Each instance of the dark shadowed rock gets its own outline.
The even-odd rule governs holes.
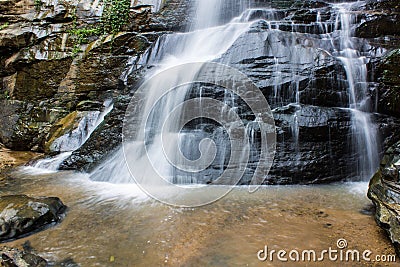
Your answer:
[[[356,35],[363,38],[374,38],[386,36],[395,36],[399,37],[400,33],[400,5],[398,1],[387,0],[379,1],[373,1],[369,0],[365,8],[366,10],[365,15],[366,21],[361,24],[356,30]]]
[[[28,235],[60,221],[66,209],[66,207],[59,198],[54,197],[42,198],[34,198],[23,195],[12,195],[10,196],[4,196],[0,197],[0,241],[4,241],[17,238]]]
[[[33,103],[13,100],[0,100],[0,142],[4,144],[7,147],[14,150],[44,150],[44,142],[49,131],[52,123],[54,123],[67,114],[67,111],[45,105],[41,106],[40,105],[36,106]]]
[[[379,88],[379,92],[380,96],[379,101],[379,105],[378,107],[380,112],[383,113],[398,117],[400,117],[400,49],[397,49],[388,54],[381,62],[378,68],[378,74],[380,83]]]

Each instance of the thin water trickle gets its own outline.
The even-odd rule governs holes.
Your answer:
[[[57,171],[60,166],[74,151],[78,149],[89,139],[91,135],[98,126],[103,122],[106,115],[113,109],[113,105],[111,100],[106,100],[103,104],[103,109],[100,113],[100,111],[87,112],[79,122],[78,127],[54,140],[50,147],[54,151],[61,152],[57,156],[41,159],[35,162],[28,168],[41,170],[41,172],[53,172]],[[31,170],[34,172],[36,170]]]

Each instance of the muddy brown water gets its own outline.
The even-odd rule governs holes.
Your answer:
[[[5,188],[1,188],[1,195],[23,193],[32,196],[59,196],[68,207],[67,215],[61,223],[44,231],[6,244],[10,246],[22,246],[27,240],[38,254],[51,261],[58,262],[68,259],[80,266],[391,266],[395,264],[360,261],[331,261],[326,254],[323,261],[295,261],[281,262],[274,256],[273,260],[260,261],[256,254],[267,246],[269,250],[279,250],[292,251],[315,250],[319,258],[321,250],[337,249],[337,239],[345,239],[348,245],[346,249],[357,250],[361,253],[366,250],[373,251],[369,258],[374,259],[376,255],[390,255],[395,253],[393,247],[368,211],[370,203],[366,196],[367,183],[353,183],[315,186],[279,186],[263,187],[251,195],[245,187],[238,187],[225,197],[215,203],[197,208],[176,208],[165,205],[149,198],[134,185],[117,185],[90,181],[86,175],[69,172],[39,174],[31,170],[24,169],[11,173],[15,182]],[[218,191],[222,188],[217,186],[206,189]]]

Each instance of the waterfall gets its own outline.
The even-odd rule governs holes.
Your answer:
[[[184,150],[183,154],[193,159],[197,157],[196,153],[199,143],[205,136],[204,131],[179,132],[175,131],[182,115],[182,111],[175,114],[175,120],[168,120],[169,124],[164,125],[164,123],[177,106],[184,101],[193,88],[188,85],[180,86],[186,80],[195,80],[202,67],[201,63],[193,68],[169,74],[161,80],[146,82],[146,94],[142,96],[143,109],[134,120],[139,129],[147,129],[143,132],[136,133],[135,137],[124,150],[122,148],[92,172],[91,179],[99,181],[110,181],[116,183],[131,183],[130,172],[121,160],[126,153],[130,155],[130,160],[135,162],[136,173],[140,173],[140,177],[135,177],[136,181],[151,183],[151,166],[145,163],[148,154],[151,161],[155,163],[156,172],[172,182],[181,184],[197,182],[196,177],[191,177],[188,173],[181,175],[174,169],[166,155],[173,155],[180,152],[176,150]],[[152,71],[147,77],[162,73],[163,71],[185,63],[198,62],[209,62],[220,58],[251,25],[248,21],[238,22],[236,18],[231,17],[231,23],[222,24],[228,18],[223,14],[224,6],[224,0],[198,0],[196,4],[196,13],[194,22],[189,32],[169,34],[159,38],[152,48],[142,55],[137,64],[142,65],[157,65],[156,70]],[[159,101],[157,100],[164,94],[163,87],[167,84],[171,87],[181,86],[177,90],[173,90]],[[223,144],[222,135],[215,132],[214,136],[219,144]],[[163,137],[168,140],[168,144],[161,144],[160,134],[168,135]],[[139,147],[144,141],[148,145],[145,151]],[[219,151],[219,160],[224,162],[224,156]],[[160,132],[163,127],[167,129],[167,133]],[[149,119],[140,114],[150,114]],[[210,152],[210,146],[204,150]],[[244,6],[246,1],[239,5]],[[158,102],[157,107],[152,105]],[[220,168],[224,168],[222,162]],[[201,165],[205,163],[197,162]]]
[[[70,156],[74,151],[78,149],[86,142],[97,127],[103,122],[105,117],[112,109],[113,105],[111,100],[106,100],[103,104],[103,111],[95,111],[89,112],[78,122],[78,127],[54,140],[51,146],[55,151],[61,152],[57,156],[41,159],[31,165],[35,169],[41,170],[45,172],[48,171],[57,171],[62,162]]]
[[[212,95],[227,105],[232,111],[242,109],[246,105],[238,100],[236,95],[222,88],[210,87],[206,85],[181,85],[188,80],[194,80],[201,69],[201,65],[193,69],[185,69],[172,73],[155,82],[151,78],[181,64],[193,62],[218,62],[236,67],[242,70],[252,78],[258,79],[257,85],[263,88],[272,88],[272,92],[266,92],[269,102],[275,107],[294,111],[289,120],[293,153],[289,168],[296,168],[305,155],[300,146],[304,124],[319,126],[314,117],[307,118],[306,113],[316,109],[309,101],[305,104],[301,94],[305,83],[310,84],[315,76],[315,71],[330,66],[343,66],[344,74],[338,71],[337,76],[338,82],[336,94],[340,100],[332,106],[351,114],[351,138],[345,146],[351,149],[347,152],[355,157],[356,166],[351,166],[348,173],[356,173],[356,180],[368,180],[378,166],[379,154],[378,135],[374,124],[371,119],[372,105],[367,78],[367,64],[369,59],[359,49],[363,44],[353,37],[354,28],[357,24],[357,15],[352,11],[364,3],[328,3],[329,13],[315,8],[315,21],[306,24],[298,22],[288,10],[276,9],[269,6],[265,8],[252,6],[253,1],[243,1],[199,0],[196,3],[196,13],[193,24],[188,28],[188,32],[162,35],[151,48],[138,58],[133,60],[122,77],[126,77],[135,69],[139,69],[144,66],[154,66],[145,77],[150,82],[145,82],[146,89],[140,97],[140,114],[149,114],[149,118],[138,116],[132,119],[138,129],[147,129],[135,133],[127,146],[116,151],[90,175],[93,180],[120,183],[132,183],[130,171],[121,159],[128,155],[140,177],[135,177],[136,181],[149,180],[154,172],[148,169],[153,168],[170,182],[179,184],[194,183],[210,183],[227,168],[226,160],[233,151],[226,139],[226,133],[212,122],[200,119],[177,132],[177,125],[183,112],[175,112],[175,108],[192,95],[202,98]],[[197,174],[184,172],[171,167],[171,161],[164,155],[183,153],[188,159],[195,160],[201,158],[204,150],[216,158],[208,170]],[[259,148],[260,132],[257,128],[257,117],[246,117],[247,122],[245,127],[250,140],[250,163],[246,168],[245,173],[250,174],[254,171],[254,165],[260,159],[257,155]],[[320,111],[321,117],[316,119],[325,123],[335,111]],[[178,87],[164,95],[162,87],[166,85]],[[214,141],[217,151],[209,144],[199,141],[208,138]],[[153,167],[145,163],[147,153],[152,162],[156,163]],[[162,144],[161,134],[166,134],[168,145]],[[173,111],[176,120],[167,120]],[[145,150],[140,145],[144,141],[147,146]],[[206,157],[199,165],[209,161]],[[326,153],[332,155],[330,147]],[[243,184],[250,182],[243,179]],[[247,69],[251,65],[256,67]]]
[[[333,6],[338,10],[336,27],[339,27],[339,20],[341,26],[338,58],[342,63],[346,73],[349,97],[349,106],[352,116],[352,139],[353,148],[358,156],[357,172],[358,176],[357,180],[368,181],[376,171],[379,165],[379,150],[377,130],[371,120],[372,102],[368,91],[367,70],[367,57],[360,55],[359,51],[355,47],[353,39],[354,33],[354,27],[356,24],[356,15],[351,11],[358,3],[343,3]]]

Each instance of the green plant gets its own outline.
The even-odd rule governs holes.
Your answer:
[[[102,16],[101,20],[102,24],[102,30],[104,34],[110,33],[115,34],[122,30],[122,27],[128,23],[130,14],[130,6],[131,0],[104,0],[105,7]]]
[[[75,57],[81,52],[83,51],[81,49],[80,46],[81,45],[75,44],[72,50],[72,56]]]
[[[96,26],[83,27],[79,28],[78,18],[75,11],[72,12],[72,26],[68,33],[74,37],[74,46],[72,51],[72,55],[75,56],[82,51],[80,48],[82,44],[88,43],[88,37],[101,35],[106,34],[112,34],[114,35],[122,30],[123,26],[127,24],[129,20],[130,16],[130,8],[131,0],[103,0],[105,5],[103,13],[99,24]],[[110,46],[112,50],[113,40]],[[39,1],[41,0],[34,0]]]
[[[82,44],[88,43],[88,37],[95,35],[100,35],[101,33],[100,29],[98,28],[84,28],[76,29],[78,28],[74,28],[70,30],[67,32],[73,36],[74,36],[74,46],[72,51],[72,55],[75,57],[77,54],[81,52],[81,48],[80,48]]]
[[[2,95],[0,95],[0,99],[7,100],[11,99],[10,98],[10,96],[9,91],[4,91]]]
[[[9,23],[7,22],[2,25],[0,25],[0,31],[7,28],[9,25]]]
[[[36,10],[39,11],[40,11],[41,7],[43,6],[43,2],[40,0],[34,0],[34,5]]]
[[[90,36],[97,35],[101,34],[101,30],[100,32],[99,28],[82,28],[76,29],[76,28],[68,31],[71,35],[75,36],[76,42],[79,44],[83,44],[88,42],[88,39],[86,39]]]

